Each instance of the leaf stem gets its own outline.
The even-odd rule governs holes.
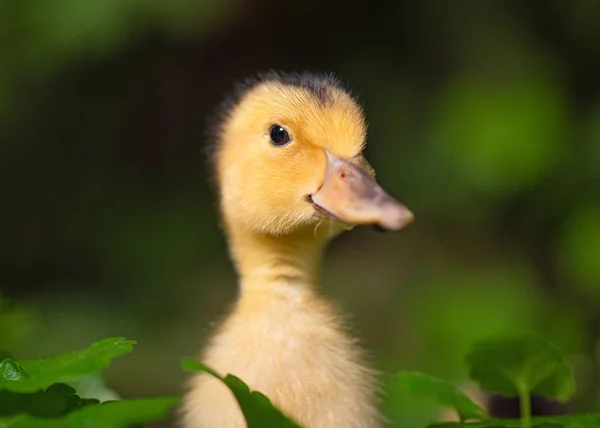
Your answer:
[[[521,424],[522,428],[531,428],[531,397],[529,389],[526,387],[521,386],[518,388],[519,392],[520,409],[521,419]]]

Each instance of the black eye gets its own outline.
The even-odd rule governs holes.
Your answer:
[[[291,140],[290,136],[286,129],[279,125],[272,125],[270,129],[270,135],[271,143],[275,146],[282,146],[288,144]]]

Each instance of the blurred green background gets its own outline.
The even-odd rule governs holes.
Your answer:
[[[184,377],[176,364],[180,356],[197,354],[210,327],[230,306],[236,294],[236,281],[220,230],[203,156],[205,119],[236,80],[266,69],[333,71],[349,83],[363,104],[370,124],[367,154],[382,184],[415,212],[417,221],[401,234],[379,234],[359,229],[334,241],[327,255],[323,291],[353,316],[360,336],[381,370],[417,369],[461,384],[467,376],[462,354],[474,339],[511,328],[535,329],[560,345],[576,367],[580,387],[573,409],[599,409],[600,357],[600,6],[599,0],[478,2],[406,1],[299,2],[214,0],[5,0],[0,5],[0,285],[4,303],[0,315],[0,347],[26,359],[85,347],[94,340],[118,334],[140,341],[134,354],[115,363],[107,374],[109,384],[123,397],[181,393]],[[403,400],[388,409],[401,427],[416,427],[433,417],[430,409]]]

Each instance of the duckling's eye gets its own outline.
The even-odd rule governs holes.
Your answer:
[[[276,124],[271,126],[270,131],[270,137],[272,145],[277,146],[283,146],[287,144],[291,141],[291,137],[286,129],[279,125]]]

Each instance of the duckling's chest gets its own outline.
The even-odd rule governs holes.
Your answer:
[[[353,342],[343,331],[339,317],[331,306],[321,299],[311,294],[305,296],[273,295],[266,293],[259,293],[255,295],[242,297],[235,310],[218,331],[207,351],[206,357],[211,358],[212,353],[217,353],[220,360],[214,362],[222,366],[228,361],[231,366],[244,371],[251,375],[253,371],[263,367],[271,373],[276,373],[279,368],[283,371],[313,374],[330,364],[342,364],[349,354],[355,354]],[[223,362],[222,349],[229,349],[228,356]]]
[[[355,340],[345,333],[337,313],[328,303],[313,294],[297,299],[289,299],[273,296],[243,296],[236,309],[214,337],[203,356],[204,361],[221,373],[231,373],[241,378],[253,389],[263,392],[277,405],[306,426],[377,427],[376,387],[373,372],[363,364],[361,351]]]

